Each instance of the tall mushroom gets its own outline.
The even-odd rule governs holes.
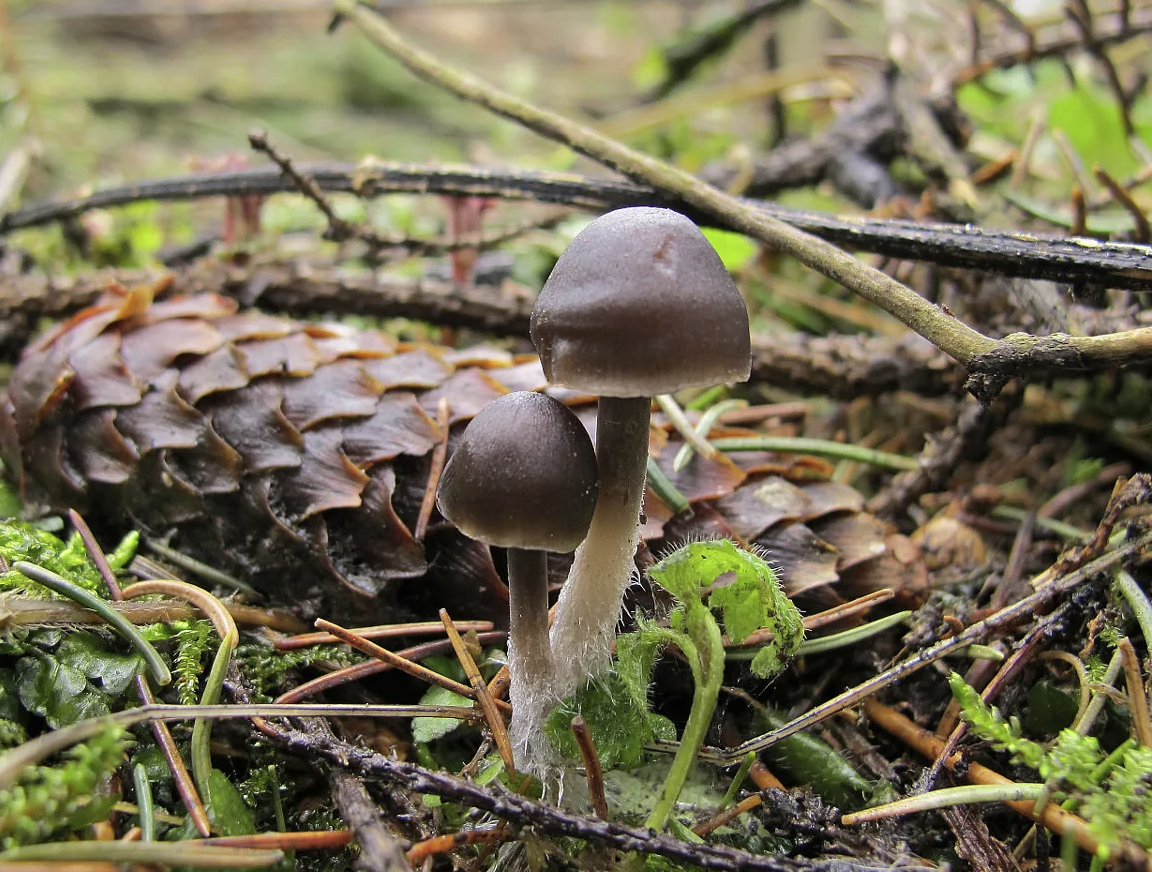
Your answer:
[[[653,396],[692,387],[747,380],[751,361],[748,311],[733,281],[714,249],[691,220],[669,209],[635,207],[607,213],[589,224],[561,255],[540,294],[531,317],[531,336],[549,381],[600,396],[596,428],[596,452],[600,473],[600,490],[589,534],[579,548],[556,608],[550,639],[556,658],[556,692],[568,696],[607,662],[624,592],[632,576],[645,481],[651,404]]]
[[[513,712],[510,734],[518,767],[541,775],[552,755],[542,730],[548,709],[561,698],[553,692],[553,664],[548,635],[547,551],[570,552],[585,538],[596,505],[598,485],[597,463],[589,435],[574,414],[558,401],[538,393],[520,392],[505,395],[485,407],[470,422],[443,471],[438,490],[439,511],[468,536],[508,550],[510,696]]]

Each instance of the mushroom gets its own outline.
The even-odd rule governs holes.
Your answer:
[[[438,490],[439,511],[469,537],[507,549],[510,615],[508,655],[512,680],[510,695],[513,711],[510,735],[519,768],[540,774],[547,768],[552,754],[542,731],[549,708],[560,699],[552,688],[553,662],[548,635],[547,551],[572,552],[586,536],[596,503],[598,484],[597,462],[589,435],[574,414],[561,403],[540,393],[520,392],[505,395],[484,407],[470,422],[443,471]]]
[[[556,656],[555,690],[561,697],[571,695],[608,661],[624,592],[635,570],[634,558],[639,539],[639,520],[645,484],[651,404],[654,396],[696,386],[748,380],[751,361],[748,311],[729,273],[707,239],[689,219],[669,209],[638,207],[616,210],[598,218],[581,231],[558,260],[538,298],[531,317],[531,336],[549,381],[599,396],[596,429],[596,452],[600,473],[600,491],[588,536],[577,550],[554,614],[550,643]]]

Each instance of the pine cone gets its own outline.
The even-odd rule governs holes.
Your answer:
[[[491,400],[510,390],[540,390],[546,383],[538,361],[483,348],[460,351],[397,341],[381,333],[238,312],[234,300],[210,294],[152,299],[169,289],[164,281],[153,287],[112,289],[103,300],[33,342],[12,374],[0,421],[0,448],[27,501],[60,510],[72,507],[111,536],[131,523],[207,561],[239,572],[253,585],[304,613],[366,622],[410,615],[431,616],[442,605],[464,617],[506,617],[506,593],[486,547],[466,540],[436,514],[423,542],[411,535],[427,485],[431,451],[443,435],[434,418],[441,398],[447,401],[452,426],[465,421]],[[673,479],[694,503],[694,518],[671,519],[650,494],[648,535],[670,543],[711,531],[768,546],[795,589],[821,587],[908,549],[901,538],[861,511],[864,499],[852,489],[823,482],[792,485],[777,476],[805,462],[744,456],[739,467],[729,459],[697,460]],[[914,552],[903,564],[916,587],[923,571]],[[677,447],[669,444],[661,454],[666,463]]]
[[[491,351],[454,352],[430,346],[400,343],[381,333],[238,312],[233,300],[209,294],[152,301],[154,288],[119,289],[30,345],[13,373],[4,409],[2,443],[5,462],[17,473],[25,499],[60,509],[72,506],[106,531],[130,522],[155,535],[175,534],[173,545],[239,570],[257,587],[302,608],[305,613],[363,617],[393,615],[399,580],[424,577],[430,567],[425,547],[411,536],[428,475],[429,453],[442,436],[434,418],[440,398],[448,400],[452,424],[467,419],[490,400],[512,389],[539,388],[546,384],[537,361],[514,366],[510,355]],[[494,573],[471,576],[478,588],[437,603],[467,602],[471,613],[506,611]],[[411,590],[402,612],[423,611],[420,593]],[[469,363],[487,357],[488,371]]]

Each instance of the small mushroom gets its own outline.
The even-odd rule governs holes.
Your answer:
[[[553,691],[553,662],[548,635],[547,551],[571,552],[586,536],[599,492],[597,464],[589,434],[573,413],[561,403],[540,393],[519,392],[506,395],[485,406],[470,422],[443,471],[438,490],[439,511],[469,537],[507,549],[510,614],[509,635],[510,700],[514,709],[510,731],[518,767],[541,775],[552,756],[542,730],[549,708],[560,699]]]
[[[602,215],[583,230],[560,257],[543,288],[531,316],[531,336],[549,381],[599,396],[596,430],[596,453],[600,471],[600,491],[589,534],[577,551],[554,615],[551,644],[556,656],[556,693],[567,697],[607,662],[624,592],[633,574],[645,480],[652,396],[692,387],[747,380],[751,361],[748,313],[742,298],[715,250],[691,220],[672,210],[637,206]]]

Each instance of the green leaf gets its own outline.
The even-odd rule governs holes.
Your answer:
[[[159,781],[172,781],[172,773],[162,750],[157,746],[153,745],[139,748],[133,755],[130,762],[133,767],[138,764],[144,767],[149,782],[155,786]]]
[[[22,657],[16,664],[17,688],[21,702],[28,711],[44,717],[52,728],[57,729],[84,719],[106,715],[110,712],[107,697],[89,683],[83,673],[73,667],[62,664],[48,655]]]
[[[786,738],[764,752],[772,765],[789,774],[796,784],[808,784],[815,793],[833,805],[843,810],[860,808],[880,789],[888,784],[882,780],[875,786],[858,773],[838,751],[816,736],[801,732]],[[783,725],[788,719],[767,707],[756,706],[756,722],[758,729],[773,730]]]
[[[468,680],[462,666],[457,658],[441,655],[432,655],[421,661],[422,665],[435,672],[462,683]]]
[[[217,769],[213,769],[209,777],[208,793],[205,802],[214,830],[223,836],[247,835],[256,832],[255,822],[251,811],[245,803],[241,794],[224,773]]]
[[[720,257],[726,268],[730,271],[737,271],[745,267],[757,254],[758,246],[747,237],[741,234],[713,228],[702,228],[702,232]]]
[[[733,642],[742,642],[749,636],[764,626],[768,619],[765,600],[760,590],[755,587],[750,588],[739,580],[733,585],[716,589],[710,597],[710,606],[722,610],[724,627]]]
[[[1040,738],[1051,737],[1063,729],[1072,725],[1078,710],[1078,701],[1047,679],[1041,679],[1029,690],[1027,711],[1023,719],[1023,726],[1030,735]]]
[[[632,85],[640,90],[650,89],[664,79],[667,74],[667,66],[664,54],[658,47],[654,46],[646,51],[632,71]]]
[[[98,680],[106,692],[114,696],[122,694],[130,685],[135,677],[143,669],[143,660],[138,654],[120,654],[106,650],[100,637],[92,633],[75,633],[65,638],[56,650],[56,658],[61,664],[75,669],[90,679]]]
[[[427,743],[448,735],[462,726],[464,722],[456,719],[431,717],[417,717],[412,720],[411,726],[413,741]],[[472,700],[442,687],[434,686],[429,688],[421,698],[420,705],[438,705],[471,706]]]
[[[482,763],[473,781],[479,785],[485,785],[493,782],[505,771],[503,761],[497,752],[488,756]]]
[[[1082,80],[1077,88],[1067,89],[1048,103],[1047,116],[1050,129],[1060,130],[1067,136],[1076,152],[1087,165],[1098,164],[1106,168],[1117,179],[1139,168],[1139,163],[1129,151],[1120,110],[1110,92],[1105,87],[1098,87]]]

